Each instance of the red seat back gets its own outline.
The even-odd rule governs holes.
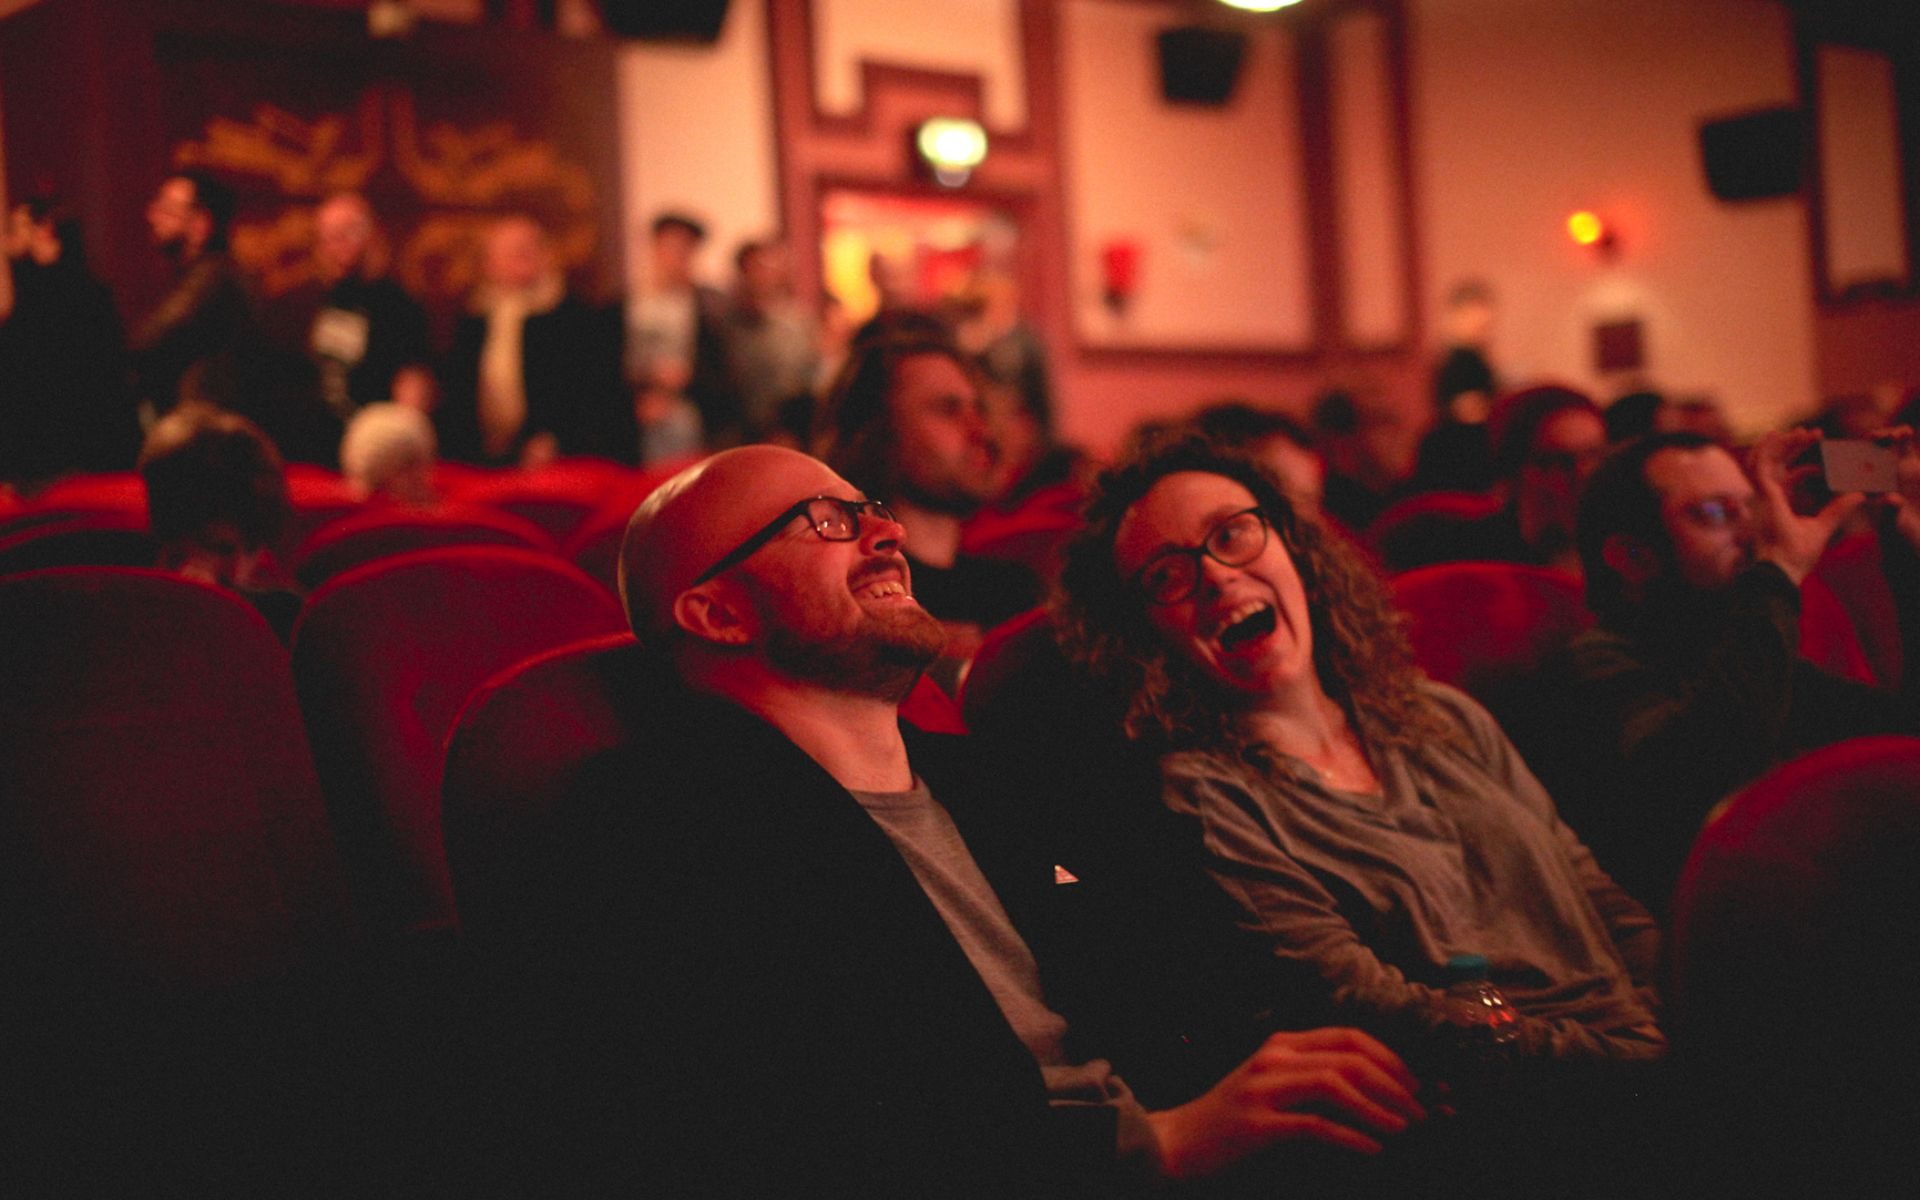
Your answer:
[[[902,702],[899,709],[900,717],[924,732],[954,734],[964,734],[966,729],[959,705],[936,681],[923,673],[916,681],[908,696]]]
[[[289,463],[285,470],[290,513],[285,539],[286,546],[301,546],[319,528],[335,520],[363,510],[366,506],[338,473],[311,464]]]
[[[294,693],[285,650],[255,610],[233,595],[156,570],[71,567],[0,580],[0,823],[0,887],[10,946],[18,934],[85,971],[101,970],[165,989],[211,987],[270,977],[343,947],[352,932],[346,893]],[[45,963],[14,957],[5,970],[22,978]]]
[[[605,509],[585,521],[563,546],[562,555],[604,586],[613,594],[618,595],[618,565],[626,528],[632,509],[623,507],[616,509]]]
[[[1832,673],[1870,685],[1875,683],[1874,671],[1868,661],[1848,610],[1829,583],[1815,572],[1802,580],[1798,651],[1801,655]]]
[[[552,811],[587,762],[629,741],[634,722],[645,716],[630,709],[646,661],[631,634],[611,634],[551,650],[505,669],[473,694],[448,738],[442,789],[446,852],[462,927],[468,936],[485,938],[511,926],[524,907],[520,900],[527,868],[537,861]]]
[[[446,738],[467,698],[494,674],[533,655],[572,642],[625,629],[621,609],[602,589],[568,564],[538,552],[500,547],[457,547],[394,557],[340,575],[312,594],[294,634],[294,673],[323,785],[352,882],[368,925],[390,933],[445,929],[454,918],[441,835],[439,796]]]
[[[1417,662],[1433,679],[1460,687],[1493,708],[1489,696],[1507,683],[1535,669],[1549,654],[1591,624],[1579,581],[1571,575],[1545,568],[1495,562],[1462,562],[1418,568],[1393,578],[1391,585],[1396,604],[1409,618],[1408,632]]]
[[[523,517],[547,530],[556,541],[564,543],[588,521],[603,510],[623,510],[628,513],[666,476],[654,471],[642,471],[600,458],[567,458],[534,470],[498,472],[457,484],[447,493],[453,500],[482,504]]]
[[[293,555],[294,575],[308,588],[315,588],[349,569],[404,553],[453,546],[503,546],[557,553],[552,537],[525,519],[478,506],[450,505],[431,508],[376,508],[344,517],[317,530]]]
[[[144,567],[155,564],[158,546],[146,527],[144,518],[126,512],[102,511],[85,516],[71,516],[27,526],[0,535],[0,575],[64,566],[111,566]]]
[[[146,513],[147,495],[144,482],[138,472],[124,471],[68,476],[52,483],[35,498],[32,506],[44,509],[74,509],[85,510],[108,509]]]
[[[1498,513],[1502,505],[1498,498],[1484,493],[1445,490],[1420,493],[1398,501],[1383,511],[1365,531],[1364,542],[1387,571],[1401,571],[1442,561],[1443,549],[1458,540],[1456,531]]]
[[[1673,1040],[1672,1077],[1682,1090],[1670,1111],[1688,1118],[1679,1138],[1713,1184],[1702,1193],[1727,1196],[1802,1193],[1869,1196],[1902,1194],[1920,1174],[1920,1145],[1910,1136],[1916,1108],[1906,1094],[1920,1065],[1920,1038],[1912,1018],[1920,965],[1912,950],[1920,911],[1920,737],[1873,737],[1838,743],[1781,765],[1738,793],[1698,836],[1678,882],[1672,905],[1667,1027]]]
[[[1901,637],[1899,612],[1883,571],[1881,546],[1877,534],[1868,532],[1844,538],[1830,548],[1810,577],[1828,587],[1848,613],[1860,647],[1878,684],[1896,688],[1903,676],[1906,651]]]

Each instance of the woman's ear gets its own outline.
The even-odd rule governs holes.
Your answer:
[[[718,645],[740,646],[752,641],[755,630],[751,609],[742,593],[718,580],[713,580],[683,592],[675,598],[671,611],[674,623],[692,637]]]

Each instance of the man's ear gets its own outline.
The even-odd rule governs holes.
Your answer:
[[[684,591],[675,598],[671,611],[674,623],[691,636],[707,642],[731,646],[745,646],[755,635],[756,624],[745,596],[737,589],[715,580]]]
[[[1644,539],[1626,534],[1612,534],[1604,540],[1601,550],[1602,562],[1633,586],[1643,585],[1655,575],[1658,569],[1658,559]]]

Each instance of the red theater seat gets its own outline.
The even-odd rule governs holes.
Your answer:
[[[64,566],[111,566],[144,567],[155,564],[157,544],[146,528],[144,517],[118,511],[102,511],[84,516],[67,515],[0,534],[0,575]]]
[[[162,990],[205,988],[270,977],[342,946],[351,935],[345,888],[293,690],[286,652],[255,610],[226,592],[153,570],[74,567],[16,576],[0,582],[0,796],[4,796],[0,919],[8,926],[9,980],[25,979],[55,961]],[[20,955],[21,935],[51,954],[43,958]]]
[[[1675,1132],[1706,1187],[1683,1187],[1673,1194],[1724,1196],[1792,1195],[1889,1196],[1907,1193],[1920,1173],[1913,1080],[1920,1071],[1920,1037],[1912,1018],[1920,965],[1913,952],[1920,911],[1920,738],[1874,737],[1839,743],[1779,766],[1732,798],[1696,839],[1675,891],[1670,940],[1669,1027],[1683,1126]]]
[[[611,594],[618,595],[618,562],[631,509],[623,507],[616,509],[605,509],[590,518],[563,544],[562,555],[608,589]]]
[[[1398,501],[1381,513],[1364,533],[1364,542],[1388,571],[1403,571],[1444,560],[1440,556],[1452,557],[1443,549],[1456,543],[1460,529],[1498,513],[1502,501],[1485,493],[1454,491],[1435,491],[1417,494]]]
[[[1583,603],[1582,584],[1571,575],[1545,568],[1494,562],[1464,562],[1433,565],[1406,572],[1390,582],[1395,602],[1409,618],[1408,632],[1417,663],[1434,679],[1457,686],[1493,709],[1503,687],[1536,668],[1547,656],[1592,623]]]
[[[599,586],[569,565],[542,553],[504,547],[456,547],[401,556],[354,569],[333,579],[311,596],[294,634],[293,667],[320,775],[357,898],[370,928],[393,934],[446,930],[455,921],[440,824],[440,789],[446,738],[469,695],[496,673],[533,655],[592,636],[619,632],[626,624],[618,605]]]
[[[645,714],[658,680],[630,633],[600,636],[539,654],[506,668],[474,692],[449,733],[442,789],[446,853],[462,931],[472,938],[498,936],[515,923],[528,870],[538,863],[551,811],[591,759],[626,743]],[[928,732],[962,733],[958,706],[924,676],[902,707],[902,718]]]
[[[482,504],[519,516],[543,528],[557,542],[563,542],[603,507],[616,506],[643,486],[643,473],[610,461],[588,458],[563,459],[535,470],[497,472],[451,486],[449,498],[467,503]]]
[[[286,465],[285,474],[291,512],[285,539],[285,545],[300,546],[319,528],[335,520],[360,511],[367,507],[338,473],[311,464],[294,463]]]
[[[1865,654],[1848,610],[1829,583],[1815,572],[1802,581],[1798,650],[1802,656],[1833,673],[1869,685],[1876,684],[1875,674]]]
[[[926,733],[964,734],[967,730],[958,705],[929,675],[923,674],[900,706],[900,717]]]
[[[315,588],[346,570],[400,554],[443,547],[481,545],[511,547],[557,553],[551,536],[524,519],[479,506],[451,505],[433,508],[378,508],[341,518],[316,531],[293,555],[294,575],[308,588]]]
[[[147,501],[145,485],[138,472],[127,471],[67,476],[50,485],[33,501],[33,506],[42,509],[77,509],[84,510],[107,509],[145,513]]]
[[[610,634],[549,651],[505,669],[473,694],[448,736],[442,792],[446,853],[462,928],[468,936],[485,938],[513,925],[522,908],[523,872],[539,858],[550,814],[584,765],[595,756],[624,744],[643,713],[633,711],[643,675],[641,651],[630,634]]]
[[[1844,538],[1830,548],[1808,580],[1824,583],[1847,611],[1861,649],[1871,669],[1875,681],[1885,687],[1897,687],[1903,676],[1905,656],[1897,606],[1883,571],[1882,550],[1877,534],[1869,532]]]

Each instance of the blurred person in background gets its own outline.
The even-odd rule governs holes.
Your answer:
[[[355,496],[363,500],[379,497],[403,505],[427,506],[437,502],[432,473],[437,460],[435,432],[427,415],[414,406],[392,402],[378,402],[362,407],[350,420],[338,450],[342,472]]]
[[[1454,285],[1447,297],[1441,321],[1447,342],[1433,370],[1433,425],[1421,443],[1416,476],[1420,489],[1480,491],[1492,484],[1488,419],[1495,399],[1501,390],[1499,378],[1488,357],[1498,310],[1491,287],[1483,280],[1466,280]]]
[[[1383,510],[1409,493],[1417,448],[1418,431],[1403,408],[1376,388],[1332,388],[1316,398],[1312,411],[1312,427],[1326,466],[1323,505],[1325,512],[1351,531],[1362,534]]]
[[[3,238],[12,293],[11,308],[0,309],[0,449],[0,478],[27,494],[66,472],[123,470],[133,464],[140,432],[124,384],[124,336],[111,293],[87,267],[79,220],[59,198],[38,195],[13,206]]]
[[[512,214],[495,219],[484,231],[480,247],[480,282],[456,328],[444,371],[445,396],[437,411],[440,444],[447,457],[483,465],[542,466],[563,455],[595,455],[629,463],[635,460],[638,439],[620,375],[620,332],[617,311],[594,306],[570,292],[544,226],[527,214]]]
[[[148,424],[188,399],[260,416],[264,348],[249,287],[228,249],[236,202],[232,189],[206,172],[186,169],[164,178],[145,211],[153,245],[170,263],[174,276],[166,296],[133,327],[128,345],[143,422]]]
[[[313,212],[312,278],[266,308],[266,326],[281,349],[293,402],[311,425],[311,436],[301,443],[282,445],[287,458],[330,462],[344,426],[361,407],[389,400],[431,412],[436,396],[428,322],[424,308],[386,273],[386,246],[370,203],[358,193],[339,193],[325,199]]]
[[[275,447],[260,429],[242,416],[202,404],[189,402],[155,423],[142,448],[138,468],[147,490],[150,527],[158,545],[158,567],[238,594],[258,610],[284,642],[289,640],[302,601],[277,559],[290,511],[283,466]]]
[[[1325,486],[1325,466],[1308,429],[1284,413],[1257,408],[1245,401],[1228,401],[1204,409],[1194,419],[1194,424],[1205,437],[1244,452],[1267,468],[1280,482],[1289,501],[1299,515],[1320,518]]]
[[[819,370],[819,332],[793,293],[790,259],[786,247],[778,241],[765,239],[743,242],[736,254],[736,279],[733,301],[725,319],[727,359],[740,399],[745,440],[763,440],[780,428],[780,405],[790,397],[809,389]]]
[[[870,496],[886,499],[909,534],[903,554],[912,567],[916,596],[924,608],[949,626],[950,641],[942,661],[951,664],[969,658],[983,631],[1035,605],[1041,597],[1040,579],[1019,564],[970,556],[961,551],[962,522],[992,499],[1004,480],[1001,448],[994,439],[976,368],[928,317],[880,318],[862,335],[817,416],[817,442],[822,459]]]
[[[667,210],[656,215],[648,225],[644,253],[647,270],[643,289],[628,301],[625,314],[624,371],[633,394],[645,461],[660,462],[697,452],[703,446],[717,448],[737,444],[744,434],[740,398],[728,359],[727,296],[696,278],[696,262],[707,235],[705,225],[691,214]]]

